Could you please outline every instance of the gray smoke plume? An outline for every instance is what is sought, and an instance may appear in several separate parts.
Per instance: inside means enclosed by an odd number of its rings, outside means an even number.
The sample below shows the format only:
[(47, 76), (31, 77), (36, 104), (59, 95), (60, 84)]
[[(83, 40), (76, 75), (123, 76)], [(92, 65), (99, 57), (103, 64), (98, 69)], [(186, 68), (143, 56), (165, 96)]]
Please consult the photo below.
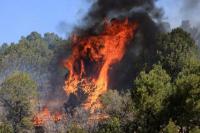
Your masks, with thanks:
[(189, 33), (190, 33), (191, 37), (195, 40), (197, 45), (200, 46), (200, 19), (199, 15), (200, 11), (200, 0), (182, 0), (182, 6), (180, 10), (180, 15), (182, 16), (182, 20), (183, 20), (181, 25), (181, 29), (182, 28)]
[(190, 20), (190, 23), (195, 26), (199, 25), (200, 23), (199, 12), (200, 14), (200, 0), (182, 0), (183, 4), (182, 2), (182, 6), (180, 10), (180, 15), (182, 15), (182, 20)]
[(190, 33), (191, 36), (199, 47), (200, 47), (200, 25), (198, 26), (193, 26), (191, 25), (189, 20), (186, 20), (182, 21), (182, 23), (181, 28), (185, 30), (186, 32)]
[[(189, 11), (192, 11), (197, 10), (198, 7), (199, 9), (200, 5), (200, 1), (198, 0), (183, 0), (183, 9), (185, 9)], [(186, 10), (186, 12), (187, 12), (187, 11)]]

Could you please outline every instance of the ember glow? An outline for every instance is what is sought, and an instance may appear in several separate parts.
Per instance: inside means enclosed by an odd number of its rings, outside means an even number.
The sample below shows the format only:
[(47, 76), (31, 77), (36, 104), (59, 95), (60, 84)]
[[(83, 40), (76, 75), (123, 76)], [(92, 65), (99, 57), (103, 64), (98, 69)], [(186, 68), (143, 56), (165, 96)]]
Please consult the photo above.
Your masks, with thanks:
[(89, 97), (84, 101), (82, 105), (85, 109), (90, 110), (94, 110), (100, 108), (101, 104), (99, 100), (99, 97), (106, 92), (108, 88), (109, 78), (108, 74), (109, 70), (112, 66), (114, 64), (118, 62), (123, 58), (128, 42), (134, 37), (138, 24), (135, 22), (131, 22), (127, 19), (122, 21), (120, 20), (113, 20), (110, 22), (106, 21), (104, 25), (104, 29), (102, 33), (98, 35), (89, 36), (87, 37), (83, 37), (73, 36), (72, 42), (73, 40), (72, 52), (68, 59), (66, 59), (64, 63), (65, 67), (69, 70), (69, 74), (67, 80), (65, 81), (65, 85), (64, 89), (67, 95), (73, 94), (77, 94), (79, 88)]
[(49, 121), (54, 121), (55, 123), (61, 120), (62, 118), (62, 114), (59, 112), (57, 112), (53, 114), (49, 112), (48, 108), (44, 108), (41, 112), (39, 112), (34, 116), (33, 121), (34, 126), (40, 126), (44, 124)]
[(58, 112), (56, 113), (51, 117), (53, 117), (53, 121), (56, 122), (60, 121), (62, 118), (62, 114)]

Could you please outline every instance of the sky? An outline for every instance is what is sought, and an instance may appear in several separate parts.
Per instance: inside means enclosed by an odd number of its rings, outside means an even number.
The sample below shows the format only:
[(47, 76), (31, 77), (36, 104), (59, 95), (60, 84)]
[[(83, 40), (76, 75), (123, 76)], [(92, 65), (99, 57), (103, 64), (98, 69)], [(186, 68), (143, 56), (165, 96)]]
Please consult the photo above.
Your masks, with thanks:
[[(0, 44), (5, 43), (17, 42), (22, 36), (26, 36), (33, 31), (37, 31), (41, 34), (48, 32), (53, 32), (57, 34), (62, 37), (65, 37), (68, 32), (73, 28), (73, 25), (77, 25), (81, 22), (81, 18), (87, 11), (90, 5), (86, 0), (0, 0)], [(160, 0), (157, 4), (158, 6), (163, 8), (165, 12), (164, 19), (170, 22), (173, 28), (179, 25), (181, 21), (180, 19), (177, 19), (179, 16), (180, 1), (174, 4), (174, 0)]]
[[(157, 2), (157, 6), (162, 8), (164, 11), (164, 13), (163, 20), (169, 22), (172, 28), (178, 27), (181, 23), (182, 19), (182, 15), (181, 17), (180, 13), (182, 5), (181, 4), (181, 0), (160, 0)], [(175, 1), (177, 2), (174, 2)]]

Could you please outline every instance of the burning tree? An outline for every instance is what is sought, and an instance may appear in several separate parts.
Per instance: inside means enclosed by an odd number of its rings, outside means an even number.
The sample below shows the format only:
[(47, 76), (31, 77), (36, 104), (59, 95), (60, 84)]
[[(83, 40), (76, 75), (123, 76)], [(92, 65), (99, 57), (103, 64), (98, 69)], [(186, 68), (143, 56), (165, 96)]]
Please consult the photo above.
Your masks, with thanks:
[[(64, 90), (69, 97), (73, 94), (77, 99), (80, 97), (84, 97), (83, 101), (81, 101), (81, 107), (90, 112), (91, 112), (91, 116), (88, 120), (88, 123), (92, 123), (92, 121), (100, 120), (104, 119), (108, 117), (107, 115), (99, 114), (95, 114), (94, 111), (102, 108), (99, 97), (103, 94), (108, 90), (109, 77), (108, 73), (111, 67), (116, 63), (120, 61), (123, 57), (130, 40), (134, 38), (138, 25), (138, 23), (134, 21), (129, 21), (128, 18), (123, 20), (117, 20), (117, 19), (109, 21), (105, 21), (103, 31), (98, 35), (89, 36), (81, 37), (74, 35), (72, 38), (72, 52), (70, 56), (64, 61), (64, 66), (70, 71), (65, 82)], [(53, 121), (56, 122), (62, 119), (62, 114), (55, 115), (58, 113), (51, 113), (48, 108), (45, 108), (37, 114), (35, 116), (33, 119), (34, 126), (40, 126), (49, 121)], [(81, 95), (77, 94), (81, 92)]]
[[(158, 30), (158, 28), (152, 18), (152, 17), (156, 18), (160, 17), (160, 13), (155, 6), (154, 0), (143, 0), (145, 1), (137, 0), (107, 0), (105, 1), (101, 0), (97, 0), (92, 4), (91, 9), (85, 17), (84, 27), (79, 27), (74, 30), (74, 34), (75, 33), (72, 37), (72, 49), (71, 53), (68, 58), (63, 61), (65, 67), (69, 72), (67, 76), (65, 81), (64, 90), (69, 99), (65, 105), (67, 111), (70, 104), (75, 104), (73, 108), (79, 106), (93, 114), (95, 114), (95, 111), (103, 108), (103, 107), (100, 101), (100, 96), (107, 92), (110, 86), (112, 80), (110, 74), (111, 69), (117, 64), (121, 62), (129, 49), (129, 44), (133, 45), (133, 40), (135, 40), (135, 36), (138, 30), (141, 36), (142, 48), (153, 44), (155, 40), (155, 34)], [(101, 114), (100, 116), (92, 115), (91, 116), (90, 120), (102, 118), (107, 117), (107, 116)], [(148, 56), (155, 51), (156, 50), (152, 50), (146, 55)], [(40, 111), (36, 116), (37, 120), (40, 118)], [(73, 114), (73, 109), (71, 109), (71, 114)], [(130, 75), (129, 69), (127, 71)], [(129, 81), (133, 79), (130, 77)], [(51, 116), (54, 113), (50, 113)]]
[(138, 25), (137, 22), (132, 22), (127, 19), (125, 20), (113, 20), (110, 22), (105, 21), (103, 32), (96, 36), (91, 36), (83, 37), (73, 36), (73, 40), (72, 53), (69, 58), (65, 62), (65, 66), (69, 71), (69, 73), (64, 89), (67, 95), (74, 94), (78, 93), (79, 84), (81, 83), (80, 89), (88, 96), (86, 100), (81, 104), (86, 110), (90, 109), (92, 111), (101, 107), (101, 104), (98, 98), (108, 90), (109, 77), (108, 74), (109, 70), (112, 66), (114, 64), (120, 61), (123, 57), (127, 46), (129, 41), (134, 38), (135, 33)]

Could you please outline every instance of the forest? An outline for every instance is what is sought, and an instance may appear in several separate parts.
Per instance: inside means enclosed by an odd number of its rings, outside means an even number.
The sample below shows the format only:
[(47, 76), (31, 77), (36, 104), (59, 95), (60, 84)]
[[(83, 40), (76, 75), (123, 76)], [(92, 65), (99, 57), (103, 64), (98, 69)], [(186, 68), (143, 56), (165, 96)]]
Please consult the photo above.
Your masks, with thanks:
[[(189, 31), (183, 30), (184, 26), (167, 32), (159, 33), (156, 37), (156, 41), (154, 45), (141, 50), (141, 51), (133, 63), (132, 68), (133, 72), (126, 75), (132, 78), (128, 87), (122, 88), (115, 85), (100, 97), (104, 109), (98, 109), (108, 115), (105, 119), (94, 122), (88, 123), (89, 119), (88, 112), (77, 106), (73, 108), (74, 114), (67, 111), (66, 99), (59, 97), (64, 97), (62, 93), (66, 74), (69, 71), (63, 67), (62, 60), (68, 57), (71, 52), (71, 41), (68, 39), (63, 39), (53, 33), (45, 33), (43, 36), (36, 32), (33, 32), (29, 35), (20, 39), (18, 43), (2, 44), (0, 48), (0, 133), (23, 133), (36, 132), (41, 133), (46, 132), (69, 133), (86, 133), (90, 132), (101, 133), (131, 133), (135, 132), (142, 133), (200, 133), (200, 61), (198, 41)], [(56, 123), (50, 122), (45, 125), (36, 126), (33, 122), (33, 118), (36, 113), (46, 101), (52, 101), (58, 98), (64, 101), (60, 107), (64, 109), (63, 119)]]

